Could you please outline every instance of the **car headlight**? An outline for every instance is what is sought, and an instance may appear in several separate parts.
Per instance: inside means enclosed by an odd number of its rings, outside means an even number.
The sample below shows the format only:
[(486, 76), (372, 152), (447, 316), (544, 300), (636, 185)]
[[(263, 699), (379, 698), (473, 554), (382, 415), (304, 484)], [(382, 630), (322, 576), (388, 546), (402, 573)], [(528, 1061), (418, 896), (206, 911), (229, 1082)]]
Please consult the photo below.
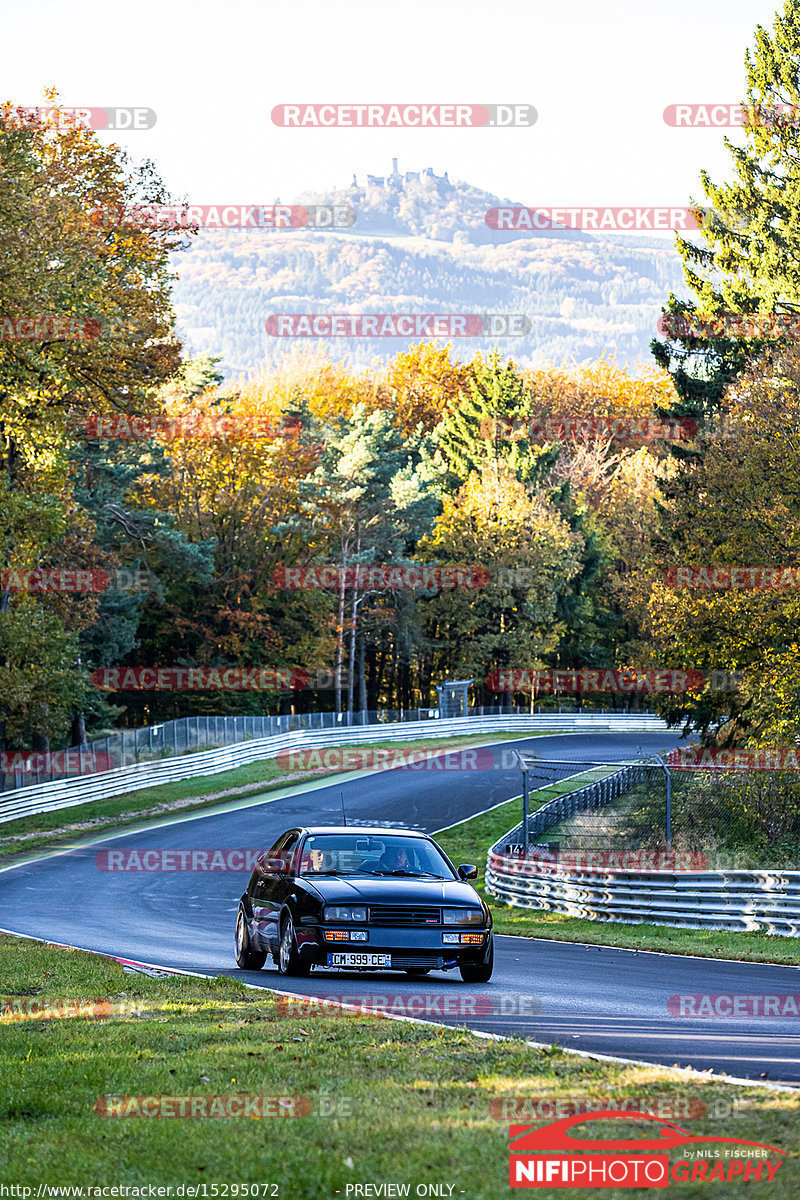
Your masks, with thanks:
[(323, 919), (327, 922), (331, 921), (342, 922), (350, 921), (357, 922), (366, 922), (367, 918), (366, 907), (336, 906), (325, 906), (323, 914)]
[(443, 924), (454, 925), (484, 925), (484, 915), (481, 909), (467, 908), (443, 908)]

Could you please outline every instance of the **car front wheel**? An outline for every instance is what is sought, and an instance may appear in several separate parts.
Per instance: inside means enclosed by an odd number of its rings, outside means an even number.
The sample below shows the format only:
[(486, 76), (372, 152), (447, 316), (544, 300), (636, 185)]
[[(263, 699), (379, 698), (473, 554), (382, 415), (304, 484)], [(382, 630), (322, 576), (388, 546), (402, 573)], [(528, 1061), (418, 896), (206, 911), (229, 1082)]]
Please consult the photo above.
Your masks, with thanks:
[(294, 927), (291, 915), (287, 913), (282, 922), (279, 950), (279, 960), (278, 964), (280, 973), (284, 975), (295, 976), (304, 976), (309, 974), (310, 964), (304, 963), (301, 959), (297, 949)]
[(464, 964), (459, 966), (459, 970), (462, 980), (469, 983), (484, 983), (490, 981), (493, 971), (493, 941), (490, 945), (488, 960), (484, 963), (474, 964)]
[(240, 907), (238, 911), (235, 936), (235, 955), (238, 966), (242, 969), (249, 970), (260, 970), (264, 965), (267, 957), (265, 952), (254, 951), (251, 946), (250, 937), (243, 909)]

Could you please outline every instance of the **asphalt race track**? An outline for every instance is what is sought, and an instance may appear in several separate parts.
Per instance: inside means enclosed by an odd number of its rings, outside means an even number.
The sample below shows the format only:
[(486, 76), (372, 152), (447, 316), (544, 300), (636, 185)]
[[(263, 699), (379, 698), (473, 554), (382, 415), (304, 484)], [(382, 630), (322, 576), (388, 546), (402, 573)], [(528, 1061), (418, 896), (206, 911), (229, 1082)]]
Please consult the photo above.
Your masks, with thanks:
[[(308, 979), (283, 979), (270, 962), (262, 972), (240, 972), (233, 961), (233, 928), (237, 902), (249, 878), (247, 871), (107, 871), (99, 868), (95, 856), (104, 850), (171, 850), (264, 849), (285, 829), (304, 823), (341, 823), (340, 791), (351, 823), (405, 825), (433, 833), (520, 793), (520, 774), (500, 758), (504, 748), (522, 745), (546, 758), (615, 761), (671, 748), (679, 742), (676, 734), (550, 735), (495, 745), (496, 767), (484, 770), (399, 770), (365, 773), (343, 782), (293, 789), (277, 798), (243, 801), (211, 814), (173, 820), (144, 832), (129, 833), (0, 872), (0, 929), (167, 967), (212, 974), (232, 974), (246, 982), (311, 996), (327, 996), (387, 1006), (388, 1010), (496, 1034), (510, 1034), (590, 1052), (800, 1085), (800, 1016), (679, 1016), (680, 1004), (669, 997), (706, 995), (797, 996), (800, 1011), (800, 974), (796, 968), (742, 964), (511, 937), (495, 938), (495, 973), (489, 984), (465, 985), (456, 972), (438, 972), (420, 980), (389, 972), (369, 975), (314, 971)], [(564, 766), (555, 775), (571, 775), (577, 768)]]

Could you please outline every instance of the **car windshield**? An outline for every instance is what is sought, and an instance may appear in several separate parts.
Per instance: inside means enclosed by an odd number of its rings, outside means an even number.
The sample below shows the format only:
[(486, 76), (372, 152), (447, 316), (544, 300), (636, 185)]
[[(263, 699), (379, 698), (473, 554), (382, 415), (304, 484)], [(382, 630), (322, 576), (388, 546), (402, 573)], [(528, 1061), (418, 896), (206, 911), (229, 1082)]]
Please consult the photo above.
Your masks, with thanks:
[(382, 834), (378, 836), (335, 834), (308, 835), (304, 845), (300, 866), (300, 875), (350, 875), (402, 876), (452, 880), (456, 877), (438, 849), (431, 843), (422, 839)]

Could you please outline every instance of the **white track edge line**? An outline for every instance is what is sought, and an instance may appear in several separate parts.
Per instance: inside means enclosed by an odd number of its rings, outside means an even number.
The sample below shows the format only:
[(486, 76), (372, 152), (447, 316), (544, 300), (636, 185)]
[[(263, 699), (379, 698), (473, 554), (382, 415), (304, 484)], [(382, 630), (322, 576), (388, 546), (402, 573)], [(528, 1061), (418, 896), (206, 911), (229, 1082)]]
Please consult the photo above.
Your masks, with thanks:
[[(558, 1044), (521, 1039), (525, 1045), (538, 1049), (552, 1049), (556, 1047), (563, 1053), (593, 1060), (653, 1068), (697, 1080), (701, 1078), (708, 1082), (751, 1088), (759, 1088), (797, 1095), (799, 1088), (786, 1084), (756, 1081), (727, 1075), (716, 1075), (689, 1067), (681, 1067), (590, 1052)], [(163, 971), (168, 974), (181, 975), (207, 979), (232, 978), (247, 988), (299, 1000), (320, 999), (263, 985), (253, 984), (225, 975), (214, 975), (121, 958), (107, 953), (56, 942), (0, 928), (0, 934), (25, 938), (58, 948), (78, 950), (112, 960), (124, 965), (137, 966)], [(475, 1030), (468, 1026), (456, 1026), (398, 1014), (373, 1012), (363, 1014), (397, 1021), (424, 1025), (446, 1030), (463, 1029), (473, 1036), (487, 1040), (502, 1041), (521, 1040), (514, 1037)], [(337, 1003), (336, 1007), (359, 1013), (363, 1010), (355, 1005)]]

